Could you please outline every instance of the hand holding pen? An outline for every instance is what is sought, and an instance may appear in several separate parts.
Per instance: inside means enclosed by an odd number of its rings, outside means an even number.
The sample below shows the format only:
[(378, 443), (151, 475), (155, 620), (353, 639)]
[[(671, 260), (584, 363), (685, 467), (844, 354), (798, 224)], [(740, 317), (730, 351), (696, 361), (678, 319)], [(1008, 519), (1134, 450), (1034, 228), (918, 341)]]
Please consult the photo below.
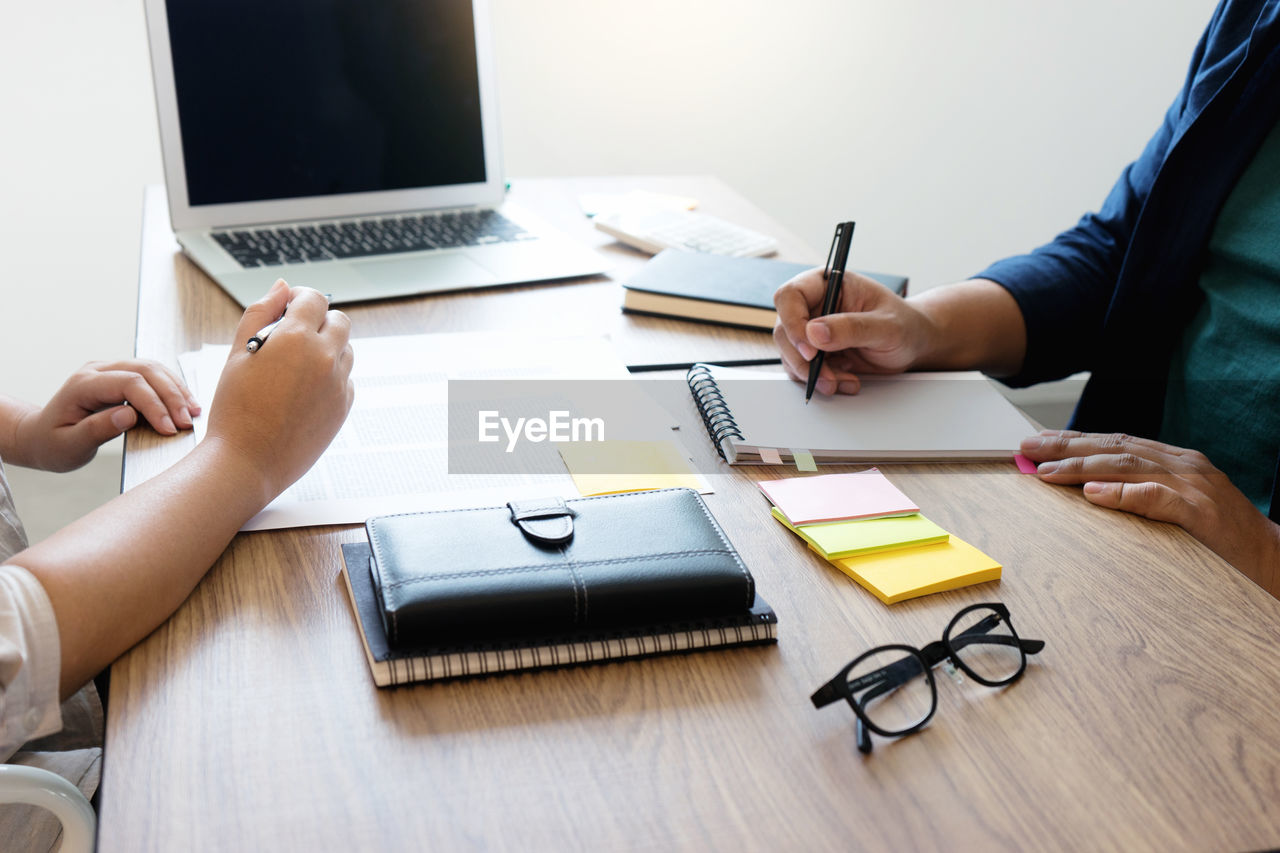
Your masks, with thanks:
[[(785, 370), (794, 381), (806, 384), (810, 394), (857, 394), (863, 374), (893, 374), (925, 364), (938, 340), (936, 325), (920, 307), (920, 303), (907, 300), (872, 278), (844, 269), (843, 276), (832, 277), (832, 267), (841, 268), (839, 239), (834, 240), (826, 267), (805, 271), (778, 288), (773, 299), (779, 316), (773, 335)], [(851, 238), (853, 223), (841, 223), (850, 227), (844, 230)]]
[[(824, 269), (824, 276), (826, 280), (826, 290), (819, 316), (826, 316), (836, 312), (840, 308), (843, 280), (855, 225), (852, 221), (837, 224)], [(824, 351), (818, 350), (810, 361), (805, 396), (806, 405), (810, 400), (816, 387), (823, 363)]]
[[(249, 338), (246, 344), (246, 351), (249, 353), (255, 353), (264, 345), (268, 337), (285, 318), (284, 312), (278, 319), (262, 328)], [(326, 301), (331, 302), (331, 294), (325, 294)]]
[[(244, 495), (254, 512), (307, 471), (341, 426), (352, 403), (354, 391), (350, 376), (354, 355), (350, 342), (350, 320), (343, 312), (330, 309), (325, 295), (305, 287), (291, 288), (283, 281), (277, 281), (265, 296), (245, 309), (207, 414), (205, 441), (200, 446), (211, 445), (210, 454), (233, 450), (218, 467), (232, 473), (251, 470), (263, 489), (255, 489), (253, 480)], [(283, 315), (283, 324), (268, 335), (271, 343), (247, 354), (250, 337), (259, 337)]]
[(254, 353), (258, 351), (266, 341), (271, 332), (285, 319), (283, 313), (280, 318), (264, 327), (250, 337), (246, 345), (246, 351), (250, 353)]

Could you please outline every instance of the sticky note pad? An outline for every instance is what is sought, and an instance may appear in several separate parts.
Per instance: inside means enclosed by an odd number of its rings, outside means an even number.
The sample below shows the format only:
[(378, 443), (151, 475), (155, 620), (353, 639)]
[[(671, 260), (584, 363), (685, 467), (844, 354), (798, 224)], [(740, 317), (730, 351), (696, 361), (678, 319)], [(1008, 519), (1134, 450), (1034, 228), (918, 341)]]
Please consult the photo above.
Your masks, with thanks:
[(711, 491), (706, 480), (698, 474), (676, 444), (670, 441), (614, 441), (561, 443), (559, 451), (579, 492), (585, 496), (590, 496), (677, 487), (688, 487), (704, 493)]
[(866, 471), (762, 481), (757, 484), (791, 524), (801, 525), (813, 523), (918, 513), (919, 508), (875, 468)]
[(970, 544), (953, 536), (945, 543), (875, 553), (833, 560), (832, 564), (888, 604), (928, 594), (999, 579), (1001, 575), (1001, 565)]
[(826, 558), (834, 559), (889, 550), (946, 542), (950, 534), (920, 514), (870, 519), (861, 519), (805, 525), (798, 527), (791, 525), (775, 506), (772, 511), (775, 518), (802, 538)]

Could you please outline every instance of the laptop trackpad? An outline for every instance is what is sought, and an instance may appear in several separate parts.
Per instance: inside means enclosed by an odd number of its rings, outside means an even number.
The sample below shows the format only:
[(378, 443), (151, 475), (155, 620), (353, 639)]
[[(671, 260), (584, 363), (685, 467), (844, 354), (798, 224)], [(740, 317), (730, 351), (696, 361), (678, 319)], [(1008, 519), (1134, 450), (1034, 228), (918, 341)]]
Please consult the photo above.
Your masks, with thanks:
[(371, 290), (382, 296), (420, 293), (426, 291), (445, 290), (498, 283), (494, 275), (459, 252), (445, 252), (437, 254), (363, 260), (352, 264), (352, 268)]

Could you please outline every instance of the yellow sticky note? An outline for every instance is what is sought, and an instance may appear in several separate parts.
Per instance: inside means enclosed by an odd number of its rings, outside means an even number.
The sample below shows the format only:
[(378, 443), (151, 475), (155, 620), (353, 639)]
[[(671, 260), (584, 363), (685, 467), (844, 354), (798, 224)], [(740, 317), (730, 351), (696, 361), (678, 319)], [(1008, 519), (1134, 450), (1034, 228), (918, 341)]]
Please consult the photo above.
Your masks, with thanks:
[(949, 535), (945, 530), (918, 513), (892, 517), (850, 520), (793, 526), (778, 508), (774, 507), (771, 512), (775, 518), (802, 538), (826, 558), (835, 559), (877, 552), (946, 542)]
[(677, 445), (670, 441), (616, 441), (563, 443), (559, 448), (561, 456), (579, 492), (585, 496), (590, 496), (677, 487), (687, 487), (702, 492), (708, 491), (706, 481), (696, 473)]
[(970, 544), (952, 535), (948, 542), (831, 560), (832, 564), (888, 604), (932, 593), (999, 579), (1001, 575), (1001, 565)]

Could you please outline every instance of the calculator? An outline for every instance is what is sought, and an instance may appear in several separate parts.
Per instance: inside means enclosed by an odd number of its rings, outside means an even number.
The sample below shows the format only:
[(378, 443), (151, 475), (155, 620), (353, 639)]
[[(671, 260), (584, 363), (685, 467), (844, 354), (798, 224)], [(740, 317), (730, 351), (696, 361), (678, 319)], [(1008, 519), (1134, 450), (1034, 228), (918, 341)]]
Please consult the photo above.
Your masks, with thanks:
[(642, 211), (627, 211), (596, 216), (595, 227), (621, 242), (646, 252), (655, 253), (671, 248), (738, 257), (750, 257), (768, 255), (777, 251), (777, 241), (772, 237), (704, 213), (682, 210), (649, 209)]

